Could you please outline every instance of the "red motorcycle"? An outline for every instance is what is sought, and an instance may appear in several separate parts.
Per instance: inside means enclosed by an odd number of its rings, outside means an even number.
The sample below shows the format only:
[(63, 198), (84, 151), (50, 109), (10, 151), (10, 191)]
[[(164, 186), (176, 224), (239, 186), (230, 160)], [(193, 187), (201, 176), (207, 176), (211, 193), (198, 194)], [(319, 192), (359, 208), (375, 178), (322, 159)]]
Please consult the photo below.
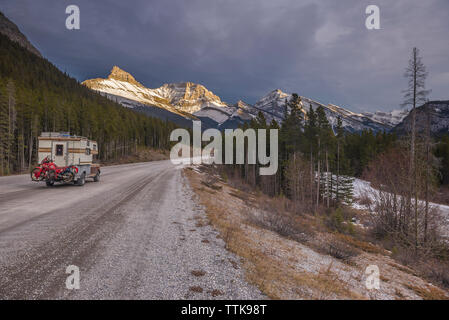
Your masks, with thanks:
[(31, 179), (36, 182), (45, 180), (47, 185), (48, 186), (52, 186), (55, 182), (59, 182), (68, 183), (73, 182), (75, 177), (78, 172), (78, 168), (75, 166), (57, 167), (53, 161), (47, 157), (42, 160), (40, 165), (34, 169), (31, 173)]

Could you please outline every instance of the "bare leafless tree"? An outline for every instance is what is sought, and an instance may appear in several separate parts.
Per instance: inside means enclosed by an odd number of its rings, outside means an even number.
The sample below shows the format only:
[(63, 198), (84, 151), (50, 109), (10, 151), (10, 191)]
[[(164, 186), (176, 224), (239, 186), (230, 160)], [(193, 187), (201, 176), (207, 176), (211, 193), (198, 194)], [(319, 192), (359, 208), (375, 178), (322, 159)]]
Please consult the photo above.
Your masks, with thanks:
[[(379, 156), (371, 162), (363, 177), (370, 181), (372, 186), (367, 195), (370, 200), (370, 209), (374, 233), (381, 238), (386, 237), (392, 239), (398, 244), (408, 248), (414, 248), (415, 256), (418, 251), (416, 246), (418, 242), (421, 256), (441, 240), (439, 229), (440, 220), (438, 208), (425, 201), (419, 199), (411, 205), (409, 201), (409, 167), (408, 151), (404, 148), (395, 148)], [(426, 181), (427, 175), (432, 175), (427, 170), (424, 153), (420, 151), (421, 156), (416, 159), (415, 168), (418, 182), (416, 185), (417, 193), (423, 194), (427, 186)]]
[[(415, 238), (418, 242), (418, 204), (417, 171), (415, 166), (416, 150), (416, 107), (420, 104), (425, 103), (428, 95), (430, 91), (425, 89), (425, 81), (428, 75), (426, 68), (419, 54), (419, 49), (415, 47), (412, 51), (412, 55), (410, 59), (404, 75), (408, 80), (408, 84), (407, 89), (404, 90), (404, 101), (402, 105), (411, 107), (410, 144), (409, 177), (409, 184), (410, 188), (408, 198), (408, 210), (411, 210), (411, 202), (414, 197), (414, 204)], [(418, 250), (419, 243), (415, 242), (415, 249)]]
[(304, 211), (301, 209), (313, 209), (306, 206), (310, 204), (309, 198), (310, 199), (314, 196), (310, 186), (313, 185), (315, 178), (310, 176), (310, 164), (308, 160), (306, 160), (304, 156), (298, 152), (295, 152), (289, 160), (286, 167), (285, 171), (286, 181), (287, 179), (288, 196), (292, 201), (295, 207), (295, 212)]

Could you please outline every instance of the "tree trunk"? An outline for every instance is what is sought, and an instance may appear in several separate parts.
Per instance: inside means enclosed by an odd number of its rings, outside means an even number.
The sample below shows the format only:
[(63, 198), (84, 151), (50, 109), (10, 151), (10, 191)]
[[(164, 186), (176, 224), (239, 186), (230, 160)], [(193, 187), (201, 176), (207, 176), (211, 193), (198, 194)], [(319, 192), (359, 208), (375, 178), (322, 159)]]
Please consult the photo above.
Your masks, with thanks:
[(426, 245), (427, 241), (428, 217), (429, 211), (429, 189), (430, 167), (430, 130), (431, 118), (430, 109), (427, 114), (426, 137), (426, 147), (425, 145), (426, 153), (426, 165), (425, 188), (425, 206), (424, 229), (424, 242)]
[(336, 201), (338, 205), (339, 199), (339, 187), (340, 169), (340, 143), (341, 142), (337, 141), (337, 171), (336, 188)]
[(317, 182), (317, 186), (316, 205), (316, 210), (317, 210), (319, 205), (320, 189), (321, 178), (320, 163), (320, 159), (321, 149), (320, 138), (318, 138), (318, 157), (317, 161), (318, 163)]
[(28, 167), (30, 171), (31, 169), (32, 158), (33, 144), (33, 129), (31, 126), (30, 135), (29, 148), (29, 152)]
[(313, 202), (314, 196), (313, 198), (314, 180), (314, 169), (313, 154), (311, 149), (310, 156), (310, 184), (311, 188), (310, 193), (311, 204), (311, 208), (313, 208)]
[(328, 150), (326, 147), (326, 192), (327, 208), (331, 207), (330, 206), (330, 201), (329, 184), (329, 167), (328, 154)]
[[(416, 185), (417, 187), (417, 178), (415, 164), (415, 155), (416, 133), (416, 109), (417, 87), (417, 78), (416, 67), (413, 79), (413, 107), (412, 114), (411, 135), (411, 139), (410, 170), (410, 202), (414, 194), (415, 198), (414, 218), (415, 248), (415, 255), (418, 251), (418, 210), (417, 205), (418, 203)], [(416, 52), (414, 58), (416, 66)]]

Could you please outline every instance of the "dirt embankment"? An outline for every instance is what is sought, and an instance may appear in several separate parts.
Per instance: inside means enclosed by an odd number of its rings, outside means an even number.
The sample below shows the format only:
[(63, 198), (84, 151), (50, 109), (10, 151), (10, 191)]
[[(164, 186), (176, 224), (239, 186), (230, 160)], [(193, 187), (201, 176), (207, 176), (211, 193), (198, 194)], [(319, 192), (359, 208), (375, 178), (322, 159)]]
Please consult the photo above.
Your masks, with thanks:
[[(371, 243), (362, 241), (351, 236), (326, 231), (320, 218), (308, 215), (291, 215), (282, 209), (282, 199), (269, 197), (252, 192), (246, 192), (232, 187), (211, 171), (200, 168), (187, 168), (184, 172), (203, 206), (211, 223), (220, 233), (226, 244), (227, 249), (241, 257), (248, 281), (258, 286), (261, 291), (271, 298), (278, 299), (449, 299), (448, 293), (424, 280), (413, 270), (394, 261), (385, 250)], [(380, 288), (369, 290), (366, 285), (367, 275), (366, 268), (374, 265), (379, 268)]]

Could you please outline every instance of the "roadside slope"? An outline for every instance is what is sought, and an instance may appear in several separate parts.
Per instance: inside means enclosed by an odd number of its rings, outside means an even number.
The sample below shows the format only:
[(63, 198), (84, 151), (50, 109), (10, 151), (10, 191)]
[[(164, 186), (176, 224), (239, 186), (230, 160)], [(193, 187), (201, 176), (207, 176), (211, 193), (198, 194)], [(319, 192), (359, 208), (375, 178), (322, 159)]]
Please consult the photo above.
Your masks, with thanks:
[[(232, 187), (221, 179), (213, 168), (202, 167), (192, 169), (188, 167), (185, 171), (192, 187), (205, 207), (209, 219), (214, 227), (219, 230), (229, 250), (242, 258), (248, 281), (258, 286), (261, 291), (271, 298), (278, 299), (443, 299), (449, 299), (449, 293), (423, 280), (416, 271), (398, 263), (390, 257), (387, 251), (371, 243), (359, 240), (348, 235), (329, 232), (323, 225), (323, 221), (312, 215), (292, 215), (285, 211), (285, 204), (283, 198), (270, 198), (266, 196)], [(369, 290), (366, 286), (366, 268), (371, 265), (378, 266), (380, 273), (380, 290)]]

